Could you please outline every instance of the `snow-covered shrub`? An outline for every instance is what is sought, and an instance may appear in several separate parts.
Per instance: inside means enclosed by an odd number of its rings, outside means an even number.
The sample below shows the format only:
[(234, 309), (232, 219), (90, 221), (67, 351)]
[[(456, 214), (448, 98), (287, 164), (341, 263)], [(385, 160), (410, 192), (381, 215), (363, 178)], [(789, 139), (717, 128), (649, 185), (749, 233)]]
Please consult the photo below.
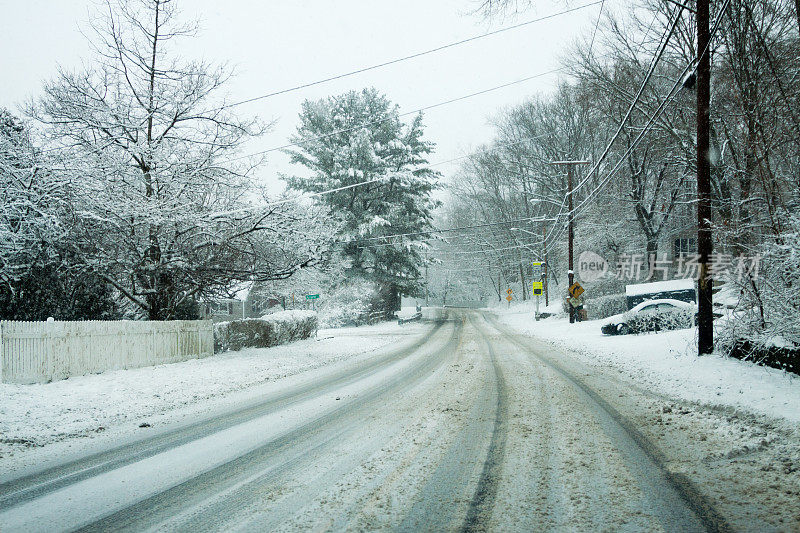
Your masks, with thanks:
[(361, 279), (344, 282), (323, 297), (319, 307), (320, 323), (322, 327), (330, 328), (361, 325), (367, 323), (370, 312), (380, 308), (379, 295), (376, 285), (372, 282)]
[(729, 355), (783, 368), (798, 364), (796, 360), (800, 351), (800, 216), (785, 214), (786, 231), (777, 238), (754, 249), (752, 255), (759, 257), (757, 271), (752, 268), (753, 262), (747, 262), (746, 268), (740, 268), (736, 259), (726, 283), (728, 293), (739, 293), (739, 304), (720, 330), (718, 345), (721, 350)]
[(218, 323), (214, 327), (214, 337), (215, 353), (231, 350), (238, 350), (244, 347), (268, 347), (287, 343), (296, 340), (308, 338), (315, 334), (318, 328), (318, 321), (317, 314), (312, 311), (293, 310), (279, 312), (264, 316), (259, 319), (250, 319)]
[(641, 333), (665, 330), (683, 329), (693, 327), (695, 320), (695, 312), (692, 310), (661, 310), (654, 312), (645, 312), (632, 314), (626, 318), (625, 323), (627, 324), (629, 333)]
[(720, 329), (717, 345), (722, 352), (739, 359), (744, 359), (797, 373), (800, 369), (800, 217), (787, 213), (782, 218), (785, 222), (785, 230), (780, 236), (755, 247), (749, 256), (758, 258), (757, 269), (753, 268), (754, 264), (750, 259), (743, 268), (735, 258), (726, 283), (726, 292), (734, 295), (738, 293), (738, 305)]
[(800, 348), (788, 345), (782, 346), (776, 343), (769, 345), (762, 343), (755, 343), (745, 339), (738, 339), (727, 350), (728, 355), (742, 360), (752, 361), (757, 364), (780, 369), (800, 375)]
[(624, 313), (627, 309), (627, 304), (625, 294), (612, 294), (608, 295), (592, 298), (586, 302), (585, 306), (591, 320), (606, 318), (613, 315)]

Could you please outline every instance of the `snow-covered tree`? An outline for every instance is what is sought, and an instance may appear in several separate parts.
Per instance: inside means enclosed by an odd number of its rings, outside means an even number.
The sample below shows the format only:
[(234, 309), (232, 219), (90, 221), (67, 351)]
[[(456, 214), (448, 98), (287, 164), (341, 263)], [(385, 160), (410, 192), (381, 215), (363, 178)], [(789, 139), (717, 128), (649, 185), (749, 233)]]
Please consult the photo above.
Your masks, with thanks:
[(68, 181), (49, 170), (46, 155), (36, 148), (30, 129), (25, 123), (5, 110), (0, 110), (0, 215), (0, 318), (17, 320), (43, 320), (50, 316), (63, 319), (114, 318), (117, 312), (113, 293), (104, 281), (88, 272), (80, 257), (70, 224), (71, 212)]
[(0, 113), (0, 200), (2, 207), (0, 214), (0, 283), (9, 287), (28, 271), (42, 252), (42, 244), (56, 236), (58, 229), (53, 214), (59, 187), (37, 163), (37, 155), (26, 126), (4, 108)]
[[(303, 104), (297, 133), (292, 139), (300, 148), (290, 152), (292, 161), (311, 169), (312, 176), (286, 178), (293, 189), (315, 193), (371, 182), (320, 196), (318, 201), (344, 220), (339, 235), (341, 254), (350, 266), (350, 273), (377, 283), (388, 311), (398, 308), (398, 294), (420, 294), (424, 246), (418, 233), (431, 228), (432, 211), (438, 203), (430, 197), (440, 175), (428, 167), (426, 157), (433, 151), (433, 143), (423, 140), (422, 116), (417, 114), (408, 125), (401, 121), (397, 107), (375, 89), (366, 89)], [(404, 234), (414, 234), (378, 240), (368, 240), (374, 237)]]
[(235, 280), (289, 276), (299, 267), (314, 263), (316, 244), (282, 251), (284, 238), (273, 238), (291, 228), (299, 214), (289, 204), (260, 209), (251, 200), (250, 176), (255, 162), (248, 159), (232, 160), (243, 142), (264, 129), (256, 120), (238, 120), (217, 95), (229, 77), (228, 70), (181, 58), (176, 49), (181, 37), (190, 36), (196, 28), (178, 21), (176, 0), (106, 0), (98, 17), (92, 21), (94, 57), (90, 67), (74, 73), (63, 69), (45, 88), (45, 95), (32, 107), (31, 114), (46, 126), (53, 146), (60, 148), (58, 171), (72, 176), (76, 226), (84, 247), (87, 264), (151, 319), (169, 319), (199, 295), (222, 292)]

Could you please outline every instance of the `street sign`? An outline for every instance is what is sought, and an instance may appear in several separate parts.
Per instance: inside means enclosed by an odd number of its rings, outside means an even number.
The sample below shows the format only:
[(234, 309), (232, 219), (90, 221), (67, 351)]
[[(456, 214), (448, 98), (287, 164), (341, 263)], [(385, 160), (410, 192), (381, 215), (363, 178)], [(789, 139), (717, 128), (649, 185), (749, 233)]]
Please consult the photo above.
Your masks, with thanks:
[(306, 300), (312, 300), (319, 299), (320, 294), (310, 294), (305, 296)]
[(576, 298), (583, 294), (585, 290), (579, 283), (575, 282), (569, 288), (569, 294), (574, 298)]
[(532, 284), (533, 294), (538, 296), (542, 294), (543, 290), (543, 282), (539, 281), (533, 281)]
[(512, 289), (509, 288), (506, 292), (507, 292), (507, 295), (506, 300), (510, 303), (513, 299), (512, 293), (513, 293)]

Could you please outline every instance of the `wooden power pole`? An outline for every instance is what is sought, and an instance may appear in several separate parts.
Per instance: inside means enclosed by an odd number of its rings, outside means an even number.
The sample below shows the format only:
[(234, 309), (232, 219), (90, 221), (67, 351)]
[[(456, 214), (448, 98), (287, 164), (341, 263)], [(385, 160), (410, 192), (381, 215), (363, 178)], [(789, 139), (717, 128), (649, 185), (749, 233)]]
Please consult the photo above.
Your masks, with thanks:
[[(574, 268), (573, 259), (574, 237), (573, 189), (573, 166), (580, 164), (589, 164), (591, 161), (581, 160), (569, 160), (565, 161), (554, 161), (550, 164), (559, 165), (566, 165), (568, 173), (567, 195), (568, 205), (568, 287), (572, 286), (574, 282)], [(570, 306), (570, 323), (575, 323), (575, 315), (574, 311)]]
[(699, 270), (698, 291), (698, 351), (699, 355), (712, 353), (714, 344), (713, 335), (712, 282), (710, 275), (709, 263), (713, 245), (711, 229), (711, 195), (710, 174), (711, 170), (709, 157), (710, 141), (710, 29), (709, 0), (696, 0), (697, 49), (699, 54), (697, 69), (697, 191), (698, 201), (697, 205)]

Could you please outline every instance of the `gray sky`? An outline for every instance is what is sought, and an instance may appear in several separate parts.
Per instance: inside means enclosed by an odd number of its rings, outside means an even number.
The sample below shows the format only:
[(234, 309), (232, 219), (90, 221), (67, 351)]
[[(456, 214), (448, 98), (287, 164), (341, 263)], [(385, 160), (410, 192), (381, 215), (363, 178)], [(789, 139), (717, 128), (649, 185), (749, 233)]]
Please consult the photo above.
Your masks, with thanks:
[[(236, 76), (227, 88), (231, 100), (241, 100), (389, 60), (565, 9), (564, 1), (536, 1), (536, 7), (513, 20), (486, 22), (470, 12), (474, 0), (407, 0), (399, 1), (333, 0), (186, 0), (180, 4), (185, 17), (200, 19), (201, 32), (196, 38), (183, 40), (180, 48), (185, 55), (230, 64), (236, 68)], [(294, 130), (301, 102), (368, 86), (375, 86), (400, 106), (402, 113), (557, 68), (558, 59), (578, 36), (590, 34), (600, 7), (596, 6), (395, 65), (237, 107), (240, 114), (278, 120), (272, 131), (247, 145), (247, 153), (284, 145)], [(91, 0), (2, 0), (0, 29), (5, 41), (0, 60), (0, 106), (12, 108), (39, 92), (43, 81), (53, 76), (59, 64), (72, 69), (92, 59), (81, 31), (94, 4)], [(559, 79), (551, 75), (429, 111), (425, 114), (426, 137), (439, 145), (431, 163), (458, 158), (493, 136), (488, 119), (504, 106), (516, 104), (533, 94), (553, 90)], [(276, 174), (297, 172), (282, 153), (273, 153), (258, 177), (280, 189)], [(453, 164), (436, 167), (447, 175), (456, 168)], [(589, 1), (568, 4), (575, 7)]]

